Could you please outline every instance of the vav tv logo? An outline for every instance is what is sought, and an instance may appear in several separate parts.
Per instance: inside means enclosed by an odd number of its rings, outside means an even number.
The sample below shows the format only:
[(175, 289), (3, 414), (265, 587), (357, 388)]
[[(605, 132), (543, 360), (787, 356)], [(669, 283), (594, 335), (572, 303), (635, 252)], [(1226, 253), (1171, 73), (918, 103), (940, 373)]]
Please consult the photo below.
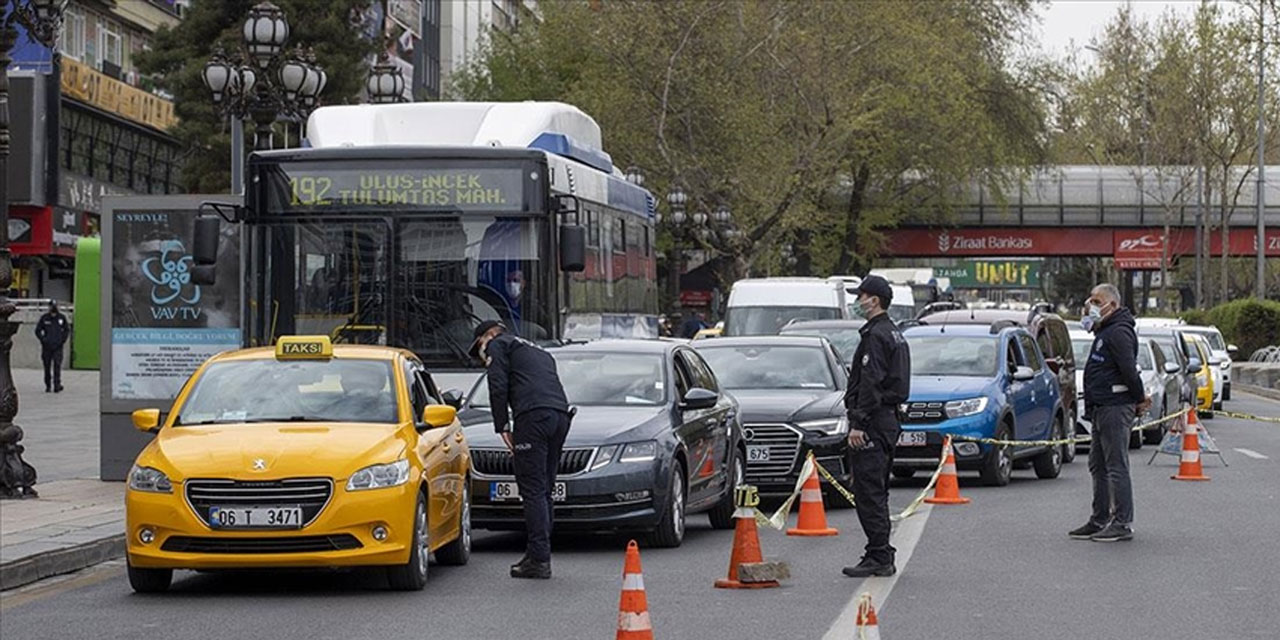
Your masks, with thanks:
[(189, 307), (196, 305), (201, 299), (201, 287), (191, 281), (193, 258), (186, 253), (184, 245), (179, 241), (173, 240), (162, 243), (159, 257), (145, 258), (140, 267), (145, 278), (152, 283), (150, 295), (151, 302), (158, 307), (164, 307), (177, 302), (176, 308), (162, 309), (153, 307), (153, 313), (157, 318), (198, 317), (201, 310)]

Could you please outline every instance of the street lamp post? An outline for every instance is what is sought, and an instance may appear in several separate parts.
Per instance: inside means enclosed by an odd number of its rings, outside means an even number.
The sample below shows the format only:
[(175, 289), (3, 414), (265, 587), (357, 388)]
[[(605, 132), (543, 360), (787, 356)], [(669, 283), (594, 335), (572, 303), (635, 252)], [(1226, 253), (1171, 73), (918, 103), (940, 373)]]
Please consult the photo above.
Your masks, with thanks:
[(65, 0), (4, 0), (9, 9), (0, 26), (0, 498), (34, 498), (39, 496), (33, 487), (37, 477), (36, 470), (21, 458), (25, 448), (20, 444), (24, 431), (13, 422), (19, 407), (18, 394), (13, 382), (10, 360), (13, 336), (18, 326), (8, 321), (16, 307), (8, 298), (13, 275), (9, 249), (8, 224), (8, 158), (10, 149), (9, 126), (9, 94), (8, 69), (11, 61), (9, 54), (18, 39), (15, 24), (22, 24), (31, 40), (52, 48), (59, 37)]

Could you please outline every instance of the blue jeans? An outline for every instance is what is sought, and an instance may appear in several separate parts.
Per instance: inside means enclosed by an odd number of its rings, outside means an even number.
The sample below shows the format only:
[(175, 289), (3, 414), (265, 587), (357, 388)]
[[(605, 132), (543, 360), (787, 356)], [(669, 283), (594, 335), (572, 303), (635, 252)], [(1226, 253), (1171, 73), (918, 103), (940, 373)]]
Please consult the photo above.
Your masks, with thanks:
[(1111, 523), (1128, 526), (1133, 522), (1133, 499), (1129, 465), (1128, 445), (1136, 411), (1135, 404), (1094, 407), (1093, 416), (1092, 439), (1088, 462), (1093, 484), (1093, 498), (1091, 522), (1101, 527)]

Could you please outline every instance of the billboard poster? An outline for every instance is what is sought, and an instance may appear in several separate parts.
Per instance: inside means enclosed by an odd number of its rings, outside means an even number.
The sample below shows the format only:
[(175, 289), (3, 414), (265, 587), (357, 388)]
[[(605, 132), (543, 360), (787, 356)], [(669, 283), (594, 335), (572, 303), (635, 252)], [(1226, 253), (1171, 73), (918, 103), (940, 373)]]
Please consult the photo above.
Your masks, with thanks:
[(120, 210), (112, 211), (111, 258), (111, 398), (116, 400), (173, 399), (185, 381), (206, 359), (222, 351), (241, 347), (239, 320), (239, 247), (235, 228), (225, 224), (218, 248), (218, 275), (216, 285), (200, 286), (190, 280), (194, 261), (189, 252), (196, 212), (192, 210)]

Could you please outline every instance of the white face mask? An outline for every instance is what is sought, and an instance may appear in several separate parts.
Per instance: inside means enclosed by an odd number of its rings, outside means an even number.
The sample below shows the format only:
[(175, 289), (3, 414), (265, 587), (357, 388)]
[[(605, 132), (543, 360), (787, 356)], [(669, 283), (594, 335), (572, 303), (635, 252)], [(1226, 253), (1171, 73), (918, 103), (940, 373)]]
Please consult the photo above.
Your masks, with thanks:
[(1095, 322), (1101, 318), (1101, 306), (1094, 304), (1090, 303), (1088, 306), (1088, 316), (1092, 318)]
[(510, 297), (514, 299), (519, 297), (522, 291), (522, 283), (514, 281), (507, 283), (507, 291)]
[(859, 307), (862, 309), (863, 315), (869, 317), (873, 309), (875, 302), (875, 298), (871, 296), (867, 296), (858, 300)]

